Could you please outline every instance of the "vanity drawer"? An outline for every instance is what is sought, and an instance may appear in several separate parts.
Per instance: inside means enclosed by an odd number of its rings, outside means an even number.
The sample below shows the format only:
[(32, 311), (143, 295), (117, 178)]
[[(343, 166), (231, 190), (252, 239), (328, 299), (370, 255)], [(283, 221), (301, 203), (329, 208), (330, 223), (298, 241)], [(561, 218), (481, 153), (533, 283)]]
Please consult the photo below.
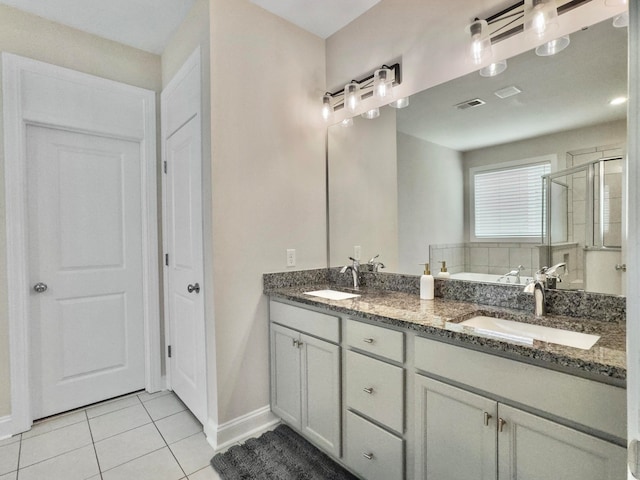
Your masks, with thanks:
[(270, 317), (271, 321), (314, 336), (331, 341), (335, 343), (339, 343), (340, 337), (340, 318), (322, 313), (271, 300), (270, 303)]
[(348, 407), (358, 411), (398, 432), (403, 432), (404, 382), (404, 374), (403, 369), (352, 351), (346, 351), (346, 402)]
[(345, 461), (354, 471), (367, 480), (387, 480), (403, 478), (403, 440), (351, 412), (346, 413), (346, 438)]
[(401, 363), (404, 361), (404, 334), (398, 331), (348, 319), (346, 322), (346, 341), (349, 346), (355, 348)]

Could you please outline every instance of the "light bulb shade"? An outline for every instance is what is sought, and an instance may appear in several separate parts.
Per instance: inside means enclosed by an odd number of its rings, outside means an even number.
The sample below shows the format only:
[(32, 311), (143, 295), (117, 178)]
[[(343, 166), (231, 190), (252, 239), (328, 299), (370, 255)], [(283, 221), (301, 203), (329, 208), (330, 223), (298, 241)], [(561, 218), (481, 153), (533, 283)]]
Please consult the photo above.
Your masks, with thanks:
[(388, 104), (392, 107), (399, 109), (408, 107), (409, 105), (409, 97), (402, 97)]
[(467, 27), (466, 30), (471, 37), (471, 43), (469, 53), (471, 60), (475, 65), (479, 65), (490, 59), (492, 54), (491, 42), (488, 29), (488, 23), (484, 20), (476, 20)]
[(345, 86), (344, 91), (344, 105), (348, 112), (354, 113), (357, 109), (359, 105), (361, 100), (360, 91), (360, 85), (356, 82), (351, 82)]
[(363, 113), (361, 116), (366, 119), (374, 119), (380, 116), (380, 112), (379, 108), (374, 108)]
[(549, 56), (554, 55), (560, 52), (568, 47), (570, 43), (570, 37), (567, 35), (555, 39), (538, 46), (535, 50), (536, 55), (541, 56)]
[(558, 26), (558, 14), (555, 0), (531, 0), (527, 7), (525, 5), (524, 26), (525, 36), (536, 40), (547, 39)]
[(330, 94), (325, 94), (323, 97), (322, 114), (323, 120), (328, 121), (331, 116), (333, 112), (332, 102), (332, 98)]
[(373, 82), (373, 86), (374, 94), (377, 98), (385, 100), (390, 100), (393, 96), (392, 87), (391, 70), (384, 67), (379, 69), (374, 72)]
[(617, 28), (621, 28), (628, 27), (629, 23), (629, 16), (628, 12), (625, 12), (621, 14), (616, 16), (613, 21), (613, 26)]
[(343, 121), (339, 124), (343, 127), (349, 127), (353, 126), (354, 122), (352, 117), (341, 120)]
[(507, 60), (501, 60), (501, 61), (493, 63), (482, 68), (479, 71), (480, 76), (485, 77), (493, 77), (498, 75), (504, 72), (507, 68)]

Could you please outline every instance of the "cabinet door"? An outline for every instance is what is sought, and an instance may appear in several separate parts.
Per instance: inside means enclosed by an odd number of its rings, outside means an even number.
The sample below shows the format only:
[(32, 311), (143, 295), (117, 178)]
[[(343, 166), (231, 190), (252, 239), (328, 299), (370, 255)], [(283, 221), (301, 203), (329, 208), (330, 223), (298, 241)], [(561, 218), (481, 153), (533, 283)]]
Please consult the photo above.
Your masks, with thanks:
[(626, 480), (626, 449), (575, 430), (511, 407), (499, 405), (499, 417), (506, 422), (502, 432), (498, 432), (499, 457), (499, 480), (549, 480)]
[(305, 335), (301, 335), (302, 347), (302, 430), (306, 435), (333, 455), (340, 457), (341, 453), (340, 391), (340, 347), (324, 341)]
[(298, 345), (300, 338), (300, 333), (275, 324), (271, 324), (271, 383), (272, 409), (275, 414), (291, 425), (300, 428), (301, 424), (301, 382), (300, 349)]
[(416, 479), (441, 480), (459, 480), (463, 479), (486, 480), (495, 480), (497, 476), (496, 455), (497, 451), (496, 436), (497, 405), (495, 401), (442, 383), (419, 375), (415, 375), (416, 405)]

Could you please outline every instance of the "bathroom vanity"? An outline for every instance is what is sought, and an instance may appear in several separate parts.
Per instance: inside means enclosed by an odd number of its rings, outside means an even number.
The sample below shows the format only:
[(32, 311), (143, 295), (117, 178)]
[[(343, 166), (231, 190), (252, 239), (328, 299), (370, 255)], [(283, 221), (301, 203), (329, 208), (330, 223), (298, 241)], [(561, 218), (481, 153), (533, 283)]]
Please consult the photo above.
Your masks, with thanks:
[[(417, 295), (389, 290), (363, 290), (358, 297), (335, 301), (304, 293), (328, 287), (318, 285), (270, 289), (271, 367), (272, 412), (362, 479), (504, 479), (508, 478), (610, 480), (626, 478), (626, 436), (625, 345), (624, 324), (557, 316), (537, 320), (526, 312), (439, 298), (432, 301), (420, 301)], [(596, 345), (587, 350), (534, 340), (531, 344), (513, 343), (459, 323), (479, 313), (490, 317), (511, 318), (527, 323), (559, 325), (564, 329), (599, 335)]]

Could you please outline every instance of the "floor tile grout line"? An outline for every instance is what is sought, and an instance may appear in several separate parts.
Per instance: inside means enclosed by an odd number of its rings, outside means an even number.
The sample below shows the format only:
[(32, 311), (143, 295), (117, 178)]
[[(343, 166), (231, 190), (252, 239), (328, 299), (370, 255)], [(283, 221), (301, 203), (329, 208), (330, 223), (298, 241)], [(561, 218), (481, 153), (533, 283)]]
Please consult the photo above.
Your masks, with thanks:
[[(152, 422), (155, 428), (158, 432), (163, 441), (164, 441), (165, 445), (183, 473), (186, 478), (187, 475), (184, 469), (173, 452), (164, 436), (156, 424), (156, 422), (152, 417)], [(143, 407), (149, 416), (151, 417), (151, 415), (148, 411), (146, 407), (143, 402)]]
[(92, 445), (98, 468), (99, 476), (101, 480), (102, 480), (102, 470), (100, 466), (100, 461), (98, 456), (96, 447), (95, 442), (93, 437), (93, 433), (91, 428), (91, 424), (90, 424), (87, 410), (85, 409), (84, 411), (86, 418), (92, 443)]
[(100, 472), (101, 478), (103, 474), (109, 472), (115, 469), (144, 457), (168, 447), (165, 445), (145, 453), (136, 457), (119, 464)]
[(20, 438), (18, 454), (16, 469), (16, 480), (18, 480), (19, 476), (20, 468), (20, 458), (22, 451), (22, 446), (23, 436), (24, 435), (20, 434)]

